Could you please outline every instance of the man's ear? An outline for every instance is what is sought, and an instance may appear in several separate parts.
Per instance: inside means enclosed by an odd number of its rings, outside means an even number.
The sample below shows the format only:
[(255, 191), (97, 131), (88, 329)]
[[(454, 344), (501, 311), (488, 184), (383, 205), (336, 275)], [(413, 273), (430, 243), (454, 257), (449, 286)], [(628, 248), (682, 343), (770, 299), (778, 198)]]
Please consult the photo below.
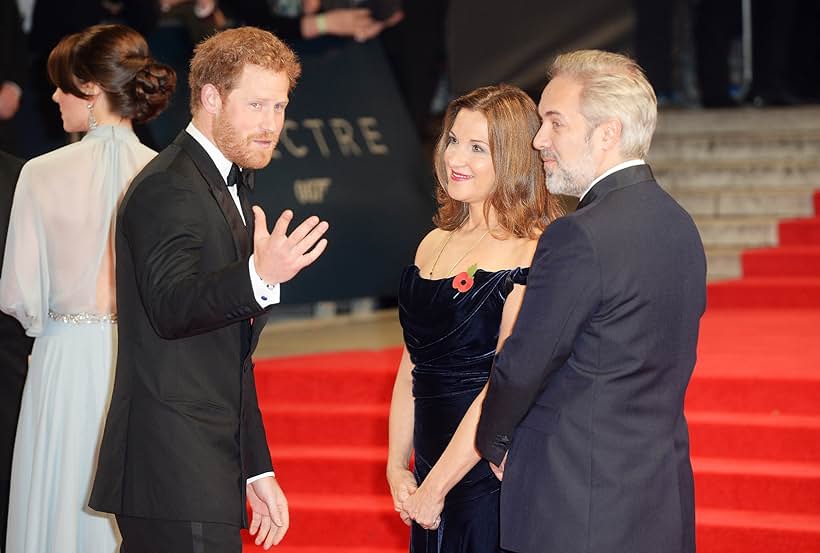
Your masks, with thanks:
[(614, 148), (618, 148), (620, 145), (622, 130), (622, 124), (620, 120), (616, 118), (612, 118), (605, 121), (599, 126), (601, 130), (601, 141), (602, 147), (606, 150), (610, 150)]
[(200, 95), (200, 101), (203, 108), (206, 112), (212, 115), (218, 114), (222, 108), (222, 101), (221, 96), (217, 88), (211, 84), (207, 84), (202, 87)]

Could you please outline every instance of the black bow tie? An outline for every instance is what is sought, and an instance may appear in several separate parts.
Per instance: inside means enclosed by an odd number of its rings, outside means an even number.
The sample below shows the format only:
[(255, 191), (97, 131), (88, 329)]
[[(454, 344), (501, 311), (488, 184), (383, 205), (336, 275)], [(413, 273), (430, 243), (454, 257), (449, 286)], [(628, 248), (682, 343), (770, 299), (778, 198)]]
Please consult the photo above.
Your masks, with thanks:
[(254, 172), (248, 169), (242, 170), (234, 163), (231, 167), (227, 179), (227, 186), (232, 186), (237, 185), (246, 187), (250, 191), (252, 191), (254, 187)]

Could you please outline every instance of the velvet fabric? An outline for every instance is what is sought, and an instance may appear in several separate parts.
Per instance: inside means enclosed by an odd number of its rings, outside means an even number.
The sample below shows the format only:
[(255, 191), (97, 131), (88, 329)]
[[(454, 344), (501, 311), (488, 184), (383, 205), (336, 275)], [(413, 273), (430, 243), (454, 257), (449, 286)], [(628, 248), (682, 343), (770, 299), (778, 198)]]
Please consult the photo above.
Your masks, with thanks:
[[(527, 268), (517, 268), (490, 272), (479, 269), (474, 274), (471, 287), (463, 292), (454, 288), (454, 277), (433, 280), (423, 278), (415, 265), (403, 270), (399, 292), (399, 315), (407, 348), (413, 363), (413, 394), (415, 399), (414, 446), (416, 479), (421, 483), (445, 449), (466, 411), (488, 380), (498, 342), (500, 322), (505, 301), (515, 284), (526, 284)], [(482, 459), (447, 495), (440, 525), (436, 531), (426, 531), (414, 523), (411, 534), (411, 553), (494, 553), (499, 551), (499, 482), (492, 473), (488, 463)]]

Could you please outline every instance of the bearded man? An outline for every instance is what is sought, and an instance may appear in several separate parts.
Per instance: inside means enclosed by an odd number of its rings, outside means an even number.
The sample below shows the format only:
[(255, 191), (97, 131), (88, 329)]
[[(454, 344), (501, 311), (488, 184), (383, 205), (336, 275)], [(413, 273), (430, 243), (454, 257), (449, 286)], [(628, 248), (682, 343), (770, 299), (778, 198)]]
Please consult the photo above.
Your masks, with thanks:
[(190, 71), (192, 121), (182, 133), (135, 177), (121, 204), (116, 225), (117, 293), (119, 333), (117, 372), (90, 504), (96, 510), (115, 513), (123, 538), (121, 553), (238, 553), (242, 550), (239, 528), (247, 526), (246, 497), (251, 507), (250, 531), (266, 549), (280, 542), (289, 526), (287, 501), (275, 478), (257, 399), (251, 358), (270, 306), (279, 301), (279, 287), (316, 259), (326, 248), (327, 223), (311, 216), (287, 236), (287, 227), (294, 214), (285, 210), (269, 234), (263, 210), (248, 204), (247, 188), (253, 185), (251, 171), (268, 165), (283, 126), (288, 97), (301, 70), (295, 54), (271, 33), (247, 27), (221, 32), (197, 46)]

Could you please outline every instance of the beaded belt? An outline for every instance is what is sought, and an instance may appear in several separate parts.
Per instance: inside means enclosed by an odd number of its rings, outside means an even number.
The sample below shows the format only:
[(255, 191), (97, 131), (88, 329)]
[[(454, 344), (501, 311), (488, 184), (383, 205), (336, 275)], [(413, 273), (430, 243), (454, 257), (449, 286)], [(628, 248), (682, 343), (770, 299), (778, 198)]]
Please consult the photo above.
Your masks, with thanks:
[(70, 324), (85, 324), (108, 323), (113, 324), (117, 322), (117, 314), (111, 314), (76, 313), (66, 314), (57, 313), (53, 311), (49, 310), (49, 318), (58, 322)]

